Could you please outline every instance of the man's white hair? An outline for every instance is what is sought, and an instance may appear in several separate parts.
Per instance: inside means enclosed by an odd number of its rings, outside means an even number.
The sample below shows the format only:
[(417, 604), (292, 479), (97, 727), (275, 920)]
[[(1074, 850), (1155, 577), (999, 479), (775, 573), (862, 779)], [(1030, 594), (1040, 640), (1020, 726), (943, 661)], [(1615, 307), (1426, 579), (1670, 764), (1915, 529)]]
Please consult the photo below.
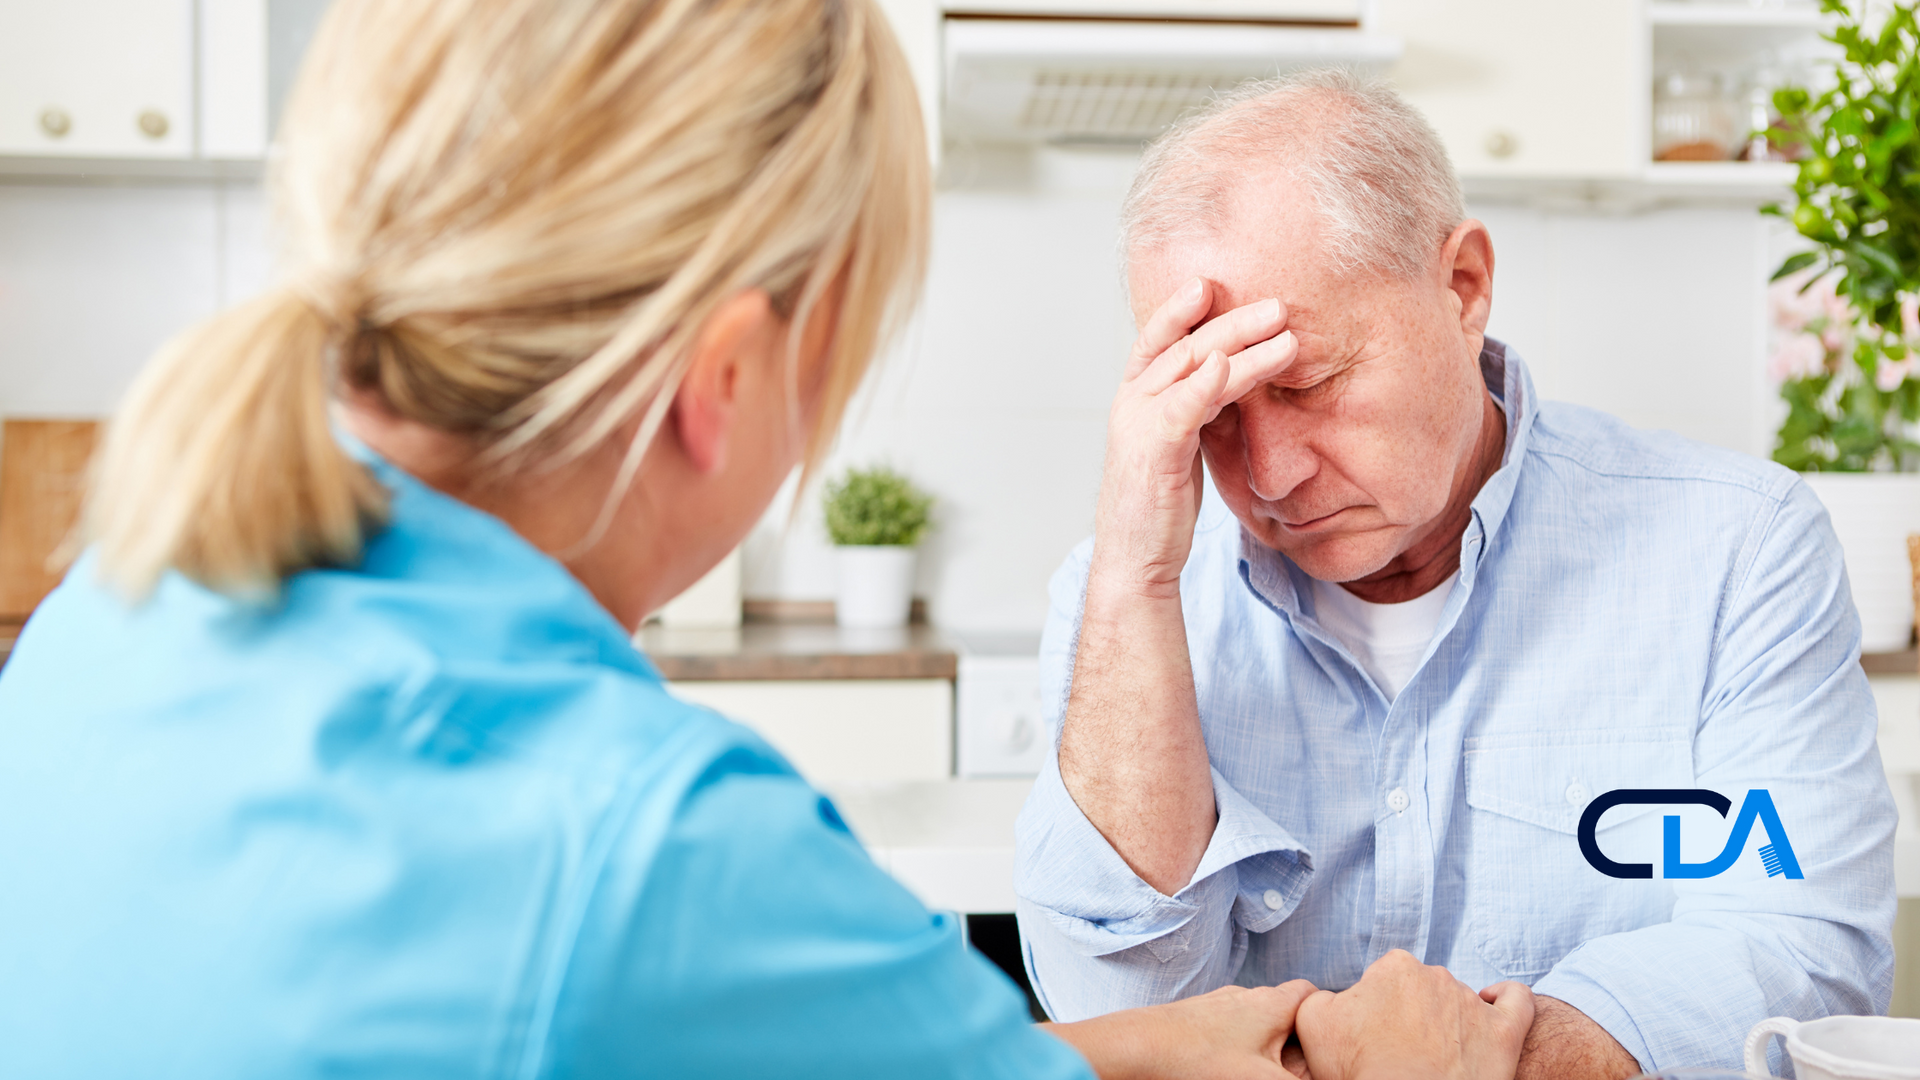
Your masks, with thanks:
[(1148, 147), (1122, 213), (1125, 252), (1129, 261), (1180, 240), (1218, 236), (1228, 228), (1235, 190), (1252, 171), (1281, 170), (1308, 189), (1323, 221), (1323, 252), (1341, 272), (1374, 271), (1410, 279), (1427, 271), (1440, 245), (1466, 217), (1458, 181), (1441, 141), (1420, 113), (1380, 82), (1364, 80), (1345, 69), (1321, 69), (1245, 84), (1182, 120)]

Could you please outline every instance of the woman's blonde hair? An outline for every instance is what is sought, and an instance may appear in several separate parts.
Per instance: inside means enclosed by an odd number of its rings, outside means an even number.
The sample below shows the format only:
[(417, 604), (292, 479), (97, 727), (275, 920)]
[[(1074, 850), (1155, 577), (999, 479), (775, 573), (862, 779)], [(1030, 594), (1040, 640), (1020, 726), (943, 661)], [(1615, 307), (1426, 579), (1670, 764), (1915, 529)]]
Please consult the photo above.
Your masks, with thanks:
[(797, 343), (808, 318), (836, 318), (823, 408), (805, 450), (817, 462), (872, 355), (914, 301), (924, 268), (929, 194), (924, 135), (908, 68), (872, 0), (339, 0), (325, 19), (290, 102), (272, 178), (276, 213), (291, 255), (288, 286), (216, 316), (168, 344), (142, 374), (107, 432), (85, 518), (108, 579), (139, 596), (170, 568), (223, 591), (271, 591), (288, 575), (314, 565), (350, 563), (385, 511), (385, 491), (334, 441), (329, 406), (341, 390), (376, 394), (396, 415), (471, 438), (497, 476), (571, 460), (638, 426), (608, 510), (661, 426), (701, 324), (720, 302), (744, 289), (767, 289)]

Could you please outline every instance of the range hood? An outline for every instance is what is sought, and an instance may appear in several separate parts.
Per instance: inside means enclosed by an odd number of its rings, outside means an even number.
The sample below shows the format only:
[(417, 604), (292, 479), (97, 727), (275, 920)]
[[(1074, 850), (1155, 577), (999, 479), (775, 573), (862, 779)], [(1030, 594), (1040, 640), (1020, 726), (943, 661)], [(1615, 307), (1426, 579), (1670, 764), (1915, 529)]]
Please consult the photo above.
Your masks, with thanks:
[(978, 143), (1135, 142), (1155, 136), (1187, 110), (1244, 81), (1312, 67), (1341, 66), (1376, 75), (1400, 57), (1399, 40), (1365, 31), (1358, 26), (1198, 19), (1164, 21), (1134, 17), (996, 17), (948, 13), (943, 25), (945, 137)]

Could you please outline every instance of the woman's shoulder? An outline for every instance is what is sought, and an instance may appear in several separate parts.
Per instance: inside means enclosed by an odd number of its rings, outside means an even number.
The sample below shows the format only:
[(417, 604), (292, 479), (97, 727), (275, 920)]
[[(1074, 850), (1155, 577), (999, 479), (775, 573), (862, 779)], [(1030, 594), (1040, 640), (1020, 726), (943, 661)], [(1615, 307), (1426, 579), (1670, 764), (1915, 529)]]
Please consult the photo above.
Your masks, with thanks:
[(189, 715), (198, 730), (238, 746), (269, 729), (282, 744), (306, 746), (316, 769), (444, 769), (485, 762), (496, 776), (563, 785), (578, 793), (608, 790), (674, 760), (727, 759), (754, 770), (791, 772), (784, 760), (752, 731), (675, 696), (617, 623), (561, 570), (512, 552), (466, 550), (464, 559), (429, 549), (395, 553), (393, 540), (372, 549), (367, 567), (301, 573), (270, 603), (217, 595), (172, 574), (143, 603), (129, 604), (98, 579), (84, 557), (28, 623), (0, 680), (0, 701), (27, 726), (49, 735), (108, 727), (117, 739), (160, 743)]

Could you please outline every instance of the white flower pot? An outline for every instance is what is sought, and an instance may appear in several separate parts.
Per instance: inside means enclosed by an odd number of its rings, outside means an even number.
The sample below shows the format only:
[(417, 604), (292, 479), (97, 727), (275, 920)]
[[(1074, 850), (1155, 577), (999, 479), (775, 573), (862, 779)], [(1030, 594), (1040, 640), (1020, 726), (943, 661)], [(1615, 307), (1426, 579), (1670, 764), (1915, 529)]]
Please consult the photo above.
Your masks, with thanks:
[(1862, 652), (1889, 652), (1906, 649), (1912, 636), (1914, 616), (1911, 567), (1905, 537), (1920, 530), (1920, 474), (1862, 473), (1806, 473), (1802, 477), (1825, 504), (1844, 553), (1848, 577), (1862, 624)]
[(895, 545), (861, 546), (836, 546), (837, 569), (836, 618), (840, 626), (854, 628), (888, 628), (905, 626), (908, 621), (912, 596), (915, 548)]

